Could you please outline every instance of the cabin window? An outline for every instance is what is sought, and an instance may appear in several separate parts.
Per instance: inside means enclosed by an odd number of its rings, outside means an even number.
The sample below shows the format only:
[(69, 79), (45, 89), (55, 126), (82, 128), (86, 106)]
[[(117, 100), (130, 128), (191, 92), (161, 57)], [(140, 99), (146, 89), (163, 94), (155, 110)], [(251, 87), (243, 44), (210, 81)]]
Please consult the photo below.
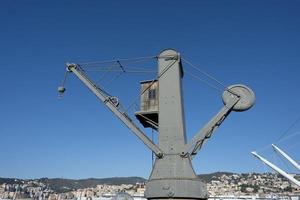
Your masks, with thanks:
[(148, 96), (149, 100), (155, 100), (156, 98), (156, 89), (149, 89), (149, 91)]

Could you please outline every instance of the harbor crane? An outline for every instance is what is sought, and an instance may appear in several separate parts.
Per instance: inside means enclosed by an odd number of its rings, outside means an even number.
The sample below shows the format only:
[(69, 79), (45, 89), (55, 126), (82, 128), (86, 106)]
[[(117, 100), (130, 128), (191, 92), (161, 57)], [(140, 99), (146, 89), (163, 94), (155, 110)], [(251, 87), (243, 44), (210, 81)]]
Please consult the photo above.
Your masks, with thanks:
[[(148, 92), (146, 107), (141, 108), (141, 112), (137, 112), (136, 116), (145, 127), (155, 127), (158, 132), (158, 141), (156, 145), (133, 121), (128, 115), (119, 108), (119, 103), (118, 99), (105, 93), (102, 88), (98, 86), (88, 78), (81, 66), (75, 63), (67, 63), (67, 72), (71, 72), (81, 80), (83, 84), (87, 86), (89, 90), (95, 94), (97, 98), (133, 132), (156, 156), (152, 171), (146, 186), (145, 198), (157, 200), (162, 199), (207, 199), (208, 195), (205, 184), (199, 178), (195, 172), (192, 165), (191, 160), (199, 151), (202, 147), (204, 143), (222, 123), (232, 111), (243, 111), (247, 110), (253, 106), (255, 99), (255, 95), (251, 89), (243, 85), (233, 85), (226, 88), (222, 96), (224, 105), (218, 113), (202, 128), (195, 134), (191, 141), (186, 141), (186, 137), (184, 115), (182, 91), (182, 79), (184, 75), (181, 56), (178, 52), (172, 49), (165, 49), (156, 58), (158, 62), (158, 70), (157, 79), (149, 82), (143, 82), (145, 88), (142, 92), (141, 96)], [(148, 110), (153, 107), (152, 102), (159, 102), (155, 110)], [(63, 93), (65, 91), (64, 87), (59, 87), (59, 92)], [(156, 88), (153, 87), (155, 83)]]

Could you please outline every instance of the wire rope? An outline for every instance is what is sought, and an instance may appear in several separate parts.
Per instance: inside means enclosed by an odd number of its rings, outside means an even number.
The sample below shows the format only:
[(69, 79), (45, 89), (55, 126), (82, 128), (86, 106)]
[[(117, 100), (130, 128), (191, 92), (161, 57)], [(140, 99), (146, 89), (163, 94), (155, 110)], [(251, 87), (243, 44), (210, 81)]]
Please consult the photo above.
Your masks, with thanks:
[(156, 78), (152, 80), (150, 84), (144, 89), (140, 95), (136, 97), (133, 101), (127, 108), (125, 111), (125, 112), (133, 106), (140, 97), (142, 95), (149, 89), (151, 88), (151, 87), (155, 82), (157, 80), (166, 72), (175, 64), (176, 60), (174, 60), (174, 61), (169, 64), (169, 65), (165, 67), (163, 71), (159, 74), (158, 74)]
[[(137, 114), (143, 118), (149, 121), (150, 123), (152, 123), (152, 124), (150, 124), (152, 126), (155, 125), (156, 127), (158, 127), (158, 123), (156, 123), (155, 121), (151, 120), (151, 119), (141, 114)], [(152, 124), (154, 124), (152, 125)]]
[(280, 163), (284, 166), (290, 171), (292, 171), (290, 166), (288, 165), (286, 160), (283, 159), (281, 155), (278, 155), (278, 153), (274, 148), (273, 151), (274, 152), (276, 153), (273, 153), (277, 155), (276, 158), (280, 157), (278, 158), (280, 159), (276, 159), (282, 161)]
[(261, 152), (273, 146), (270, 145), (272, 144), (267, 144), (269, 145), (266, 145), (261, 148), (256, 149), (255, 151), (257, 152)]
[(103, 61), (89, 62), (83, 63), (79, 63), (80, 65), (84, 65), (86, 66), (96, 64), (102, 64), (115, 62), (120, 61), (118, 62), (123, 61), (132, 61), (143, 60), (154, 59), (158, 57), (156, 56), (147, 56), (143, 57), (129, 58), (119, 59), (107, 60)]
[(203, 79), (202, 79), (199, 77), (189, 72), (185, 69), (184, 72), (185, 73), (194, 78), (202, 82), (208, 86), (216, 90), (223, 92), (224, 91), (219, 88), (211, 84), (207, 81)]
[(300, 120), (300, 115), (298, 118), (297, 117), (295, 121), (293, 121), (293, 122), (284, 132), (277, 140), (277, 142), (281, 141), (289, 132)]
[(120, 72), (116, 75), (109, 81), (105, 84), (109, 85), (114, 81), (118, 79), (124, 72), (122, 71)]
[[(154, 153), (152, 150), (151, 152), (152, 166), (154, 166), (155, 156), (154, 158)], [(154, 132), (152, 127), (151, 129), (151, 139), (154, 144)]]
[(196, 66), (192, 63), (186, 59), (184, 58), (182, 58), (182, 60), (193, 68), (197, 71), (201, 73), (216, 83), (217, 83), (220, 87), (221, 85), (220, 90), (224, 91), (224, 90), (229, 92), (234, 95), (238, 97), (240, 97), (240, 95), (239, 95), (235, 92), (230, 89), (223, 83), (205, 71)]
[[(105, 72), (95, 83), (96, 85), (100, 83), (108, 74), (110, 72), (111, 72), (112, 69), (109, 69), (106, 71)], [(111, 66), (110, 68), (112, 68)]]
[(299, 140), (296, 141), (298, 142), (291, 145), (290, 145), (285, 149), (287, 150), (291, 150), (295, 148), (297, 145), (298, 147), (299, 148), (298, 144), (299, 146)]
[(214, 81), (221, 86), (222, 86), (222, 89), (227, 88), (225, 85), (226, 84), (224, 84), (220, 81), (205, 71), (201, 69), (198, 67), (197, 67), (189, 61), (187, 59), (183, 58), (182, 59), (183, 61), (192, 67), (196, 70), (208, 77), (210, 79)]
[(67, 71), (65, 71), (63, 79), (61, 86), (64, 87), (64, 86), (66, 82), (67, 77), (69, 72)]
[[(106, 71), (110, 72), (108, 71), (115, 72), (123, 72), (123, 70), (117, 69), (110, 69), (112, 70), (106, 69), (95, 69), (91, 70), (89, 69), (84, 71), (91, 72), (108, 72)], [(158, 71), (152, 70), (127, 70), (126, 68), (126, 74), (127, 72), (130, 73), (155, 73)]]
[(281, 143), (286, 140), (287, 140), (292, 137), (296, 136), (300, 134), (300, 131), (298, 131), (294, 133), (289, 135), (286, 137), (285, 137), (278, 142), (276, 143)]

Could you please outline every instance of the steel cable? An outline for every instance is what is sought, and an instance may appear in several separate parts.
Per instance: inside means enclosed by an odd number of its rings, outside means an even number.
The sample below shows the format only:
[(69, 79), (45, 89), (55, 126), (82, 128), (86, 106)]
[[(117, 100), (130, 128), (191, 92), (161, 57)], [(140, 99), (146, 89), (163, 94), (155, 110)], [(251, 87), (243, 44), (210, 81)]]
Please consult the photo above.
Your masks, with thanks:
[(200, 69), (193, 64), (189, 61), (183, 58), (181, 59), (196, 70), (208, 77), (210, 79), (214, 81), (221, 86), (222, 86), (222, 89), (227, 88), (223, 83), (215, 78), (214, 77), (203, 70)]
[(125, 112), (133, 106), (140, 97), (142, 95), (155, 83), (155, 80), (157, 80), (166, 72), (175, 64), (176, 60), (175, 60), (171, 63), (165, 68), (164, 69), (160, 74), (158, 74), (156, 78), (151, 81), (152, 82), (148, 85), (149, 86), (145, 88), (140, 95), (136, 97), (133, 101), (127, 108), (125, 111)]
[[(235, 92), (230, 89), (223, 83), (205, 71), (201, 69), (198, 67), (197, 67), (189, 61), (187, 59), (181, 58), (182, 60), (193, 68), (207, 77), (215, 82), (220, 86), (221, 86), (219, 90), (223, 91), (227, 91), (234, 95), (238, 97), (240, 97), (240, 95), (239, 95)], [(207, 84), (211, 87), (212, 84)], [(213, 86), (214, 90), (215, 89), (217, 88)], [(200, 80), (203, 82), (204, 82), (206, 81)], [(199, 78), (197, 79), (202, 79), (200, 78)]]
[(286, 136), (291, 129), (300, 121), (300, 116), (297, 118), (296, 119), (284, 132), (276, 141), (278, 142), (282, 140), (284, 137), (285, 136)]
[(157, 58), (157, 56), (149, 56), (145, 57), (139, 57), (133, 58), (117, 59), (103, 61), (89, 62), (83, 63), (79, 63), (80, 65), (84, 65), (86, 66), (96, 64), (100, 64), (111, 63), (119, 61), (119, 62), (122, 61), (137, 61), (141, 60), (141, 62), (144, 60), (148, 60)]

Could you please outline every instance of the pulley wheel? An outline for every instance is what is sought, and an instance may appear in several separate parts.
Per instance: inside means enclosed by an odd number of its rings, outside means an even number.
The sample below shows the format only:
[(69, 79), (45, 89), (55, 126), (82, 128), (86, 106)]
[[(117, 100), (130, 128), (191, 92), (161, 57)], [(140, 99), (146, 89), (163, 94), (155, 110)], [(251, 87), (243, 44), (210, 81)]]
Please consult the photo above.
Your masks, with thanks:
[(238, 102), (234, 105), (233, 110), (236, 111), (240, 112), (243, 111), (250, 109), (254, 104), (255, 100), (255, 95), (253, 91), (248, 87), (244, 85), (236, 84), (238, 85), (232, 85), (227, 88), (223, 93), (222, 99), (224, 104), (227, 104), (233, 96), (238, 95), (240, 98)]

